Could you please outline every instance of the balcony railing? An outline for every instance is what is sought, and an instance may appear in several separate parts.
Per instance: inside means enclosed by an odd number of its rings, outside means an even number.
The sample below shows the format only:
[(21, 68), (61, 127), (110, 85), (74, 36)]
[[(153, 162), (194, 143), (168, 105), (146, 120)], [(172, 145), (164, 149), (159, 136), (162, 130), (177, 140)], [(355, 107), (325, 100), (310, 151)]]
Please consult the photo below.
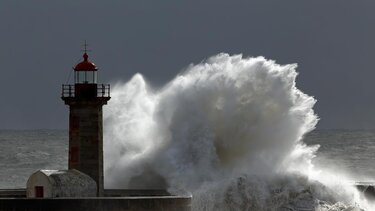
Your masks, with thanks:
[[(96, 97), (110, 97), (110, 85), (108, 84), (95, 84), (97, 85), (96, 92)], [(63, 84), (62, 87), (62, 97), (75, 97), (77, 91), (75, 85), (73, 85), (67, 84), (69, 85)]]
[(110, 97), (110, 85), (108, 84), (98, 84), (97, 91), (97, 97)]

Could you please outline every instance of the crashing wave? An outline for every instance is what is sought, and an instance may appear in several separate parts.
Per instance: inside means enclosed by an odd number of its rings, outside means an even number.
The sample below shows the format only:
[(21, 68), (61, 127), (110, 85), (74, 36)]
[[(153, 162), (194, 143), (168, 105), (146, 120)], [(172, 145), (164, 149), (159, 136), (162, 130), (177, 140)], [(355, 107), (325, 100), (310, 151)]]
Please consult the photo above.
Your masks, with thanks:
[(262, 57), (252, 58), (244, 58), (240, 55), (218, 54), (197, 65), (191, 65), (183, 72), (162, 88), (157, 90), (150, 88), (142, 76), (137, 73), (128, 83), (116, 85), (113, 90), (112, 99), (105, 111), (105, 174), (107, 187), (140, 188), (168, 188), (171, 192), (183, 189), (193, 192), (193, 210), (351, 210), (370, 209), (368, 204), (354, 188), (337, 183), (337, 176), (318, 171), (311, 163), (319, 146), (307, 146), (302, 141), (304, 135), (315, 128), (318, 119), (313, 110), (315, 99), (303, 93), (295, 86), (297, 64), (279, 65)]

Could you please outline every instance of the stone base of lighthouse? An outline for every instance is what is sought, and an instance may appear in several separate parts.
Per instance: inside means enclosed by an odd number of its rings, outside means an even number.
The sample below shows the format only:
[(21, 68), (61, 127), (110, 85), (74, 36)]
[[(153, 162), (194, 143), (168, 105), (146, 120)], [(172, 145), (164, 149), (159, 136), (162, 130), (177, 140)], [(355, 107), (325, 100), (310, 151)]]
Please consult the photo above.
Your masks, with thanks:
[(69, 105), (70, 109), (69, 122), (69, 169), (76, 169), (88, 175), (94, 179), (98, 186), (98, 196), (103, 196), (104, 183), (103, 172), (103, 140), (102, 107), (110, 98), (98, 97), (90, 99), (64, 98), (65, 103)]

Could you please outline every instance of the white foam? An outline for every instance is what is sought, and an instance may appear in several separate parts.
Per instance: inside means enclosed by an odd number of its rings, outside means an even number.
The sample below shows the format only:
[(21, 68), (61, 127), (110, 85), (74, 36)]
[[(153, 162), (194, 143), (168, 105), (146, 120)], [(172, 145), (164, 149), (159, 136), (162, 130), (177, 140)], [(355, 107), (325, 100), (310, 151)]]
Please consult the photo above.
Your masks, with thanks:
[[(190, 65), (185, 71), (159, 90), (151, 90), (140, 73), (124, 84), (118, 84), (113, 88), (111, 101), (105, 108), (105, 187), (130, 187), (135, 178), (147, 178), (147, 185), (160, 182), (160, 177), (165, 180), (170, 191), (187, 190), (192, 192), (194, 197), (193, 206), (195, 210), (269, 210), (278, 210), (292, 208), (302, 210), (297, 206), (304, 206), (308, 209), (325, 210), (338, 210), (342, 202), (345, 209), (356, 203), (363, 207), (367, 206), (354, 189), (347, 188), (339, 193), (329, 188), (338, 188), (330, 181), (322, 179), (323, 174), (314, 168), (311, 162), (318, 147), (307, 147), (301, 140), (306, 133), (314, 129), (318, 119), (312, 110), (316, 100), (296, 88), (296, 64), (286, 65), (279, 65), (262, 57), (252, 58), (244, 58), (240, 55), (218, 54), (197, 65)], [(355, 195), (353, 200), (348, 198)]]

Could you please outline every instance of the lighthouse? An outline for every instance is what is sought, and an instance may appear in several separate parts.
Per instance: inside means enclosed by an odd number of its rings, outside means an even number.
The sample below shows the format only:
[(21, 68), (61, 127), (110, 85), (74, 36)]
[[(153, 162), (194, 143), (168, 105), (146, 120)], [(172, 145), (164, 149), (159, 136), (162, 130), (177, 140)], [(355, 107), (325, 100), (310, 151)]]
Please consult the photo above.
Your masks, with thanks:
[(97, 182), (97, 196), (103, 196), (104, 189), (103, 162), (103, 112), (102, 108), (110, 99), (110, 84), (98, 84), (98, 69), (96, 65), (90, 61), (86, 49), (83, 55), (83, 60), (74, 67), (74, 84), (66, 84), (62, 85), (62, 99), (69, 108), (69, 155), (68, 168), (80, 171), (88, 175)]

